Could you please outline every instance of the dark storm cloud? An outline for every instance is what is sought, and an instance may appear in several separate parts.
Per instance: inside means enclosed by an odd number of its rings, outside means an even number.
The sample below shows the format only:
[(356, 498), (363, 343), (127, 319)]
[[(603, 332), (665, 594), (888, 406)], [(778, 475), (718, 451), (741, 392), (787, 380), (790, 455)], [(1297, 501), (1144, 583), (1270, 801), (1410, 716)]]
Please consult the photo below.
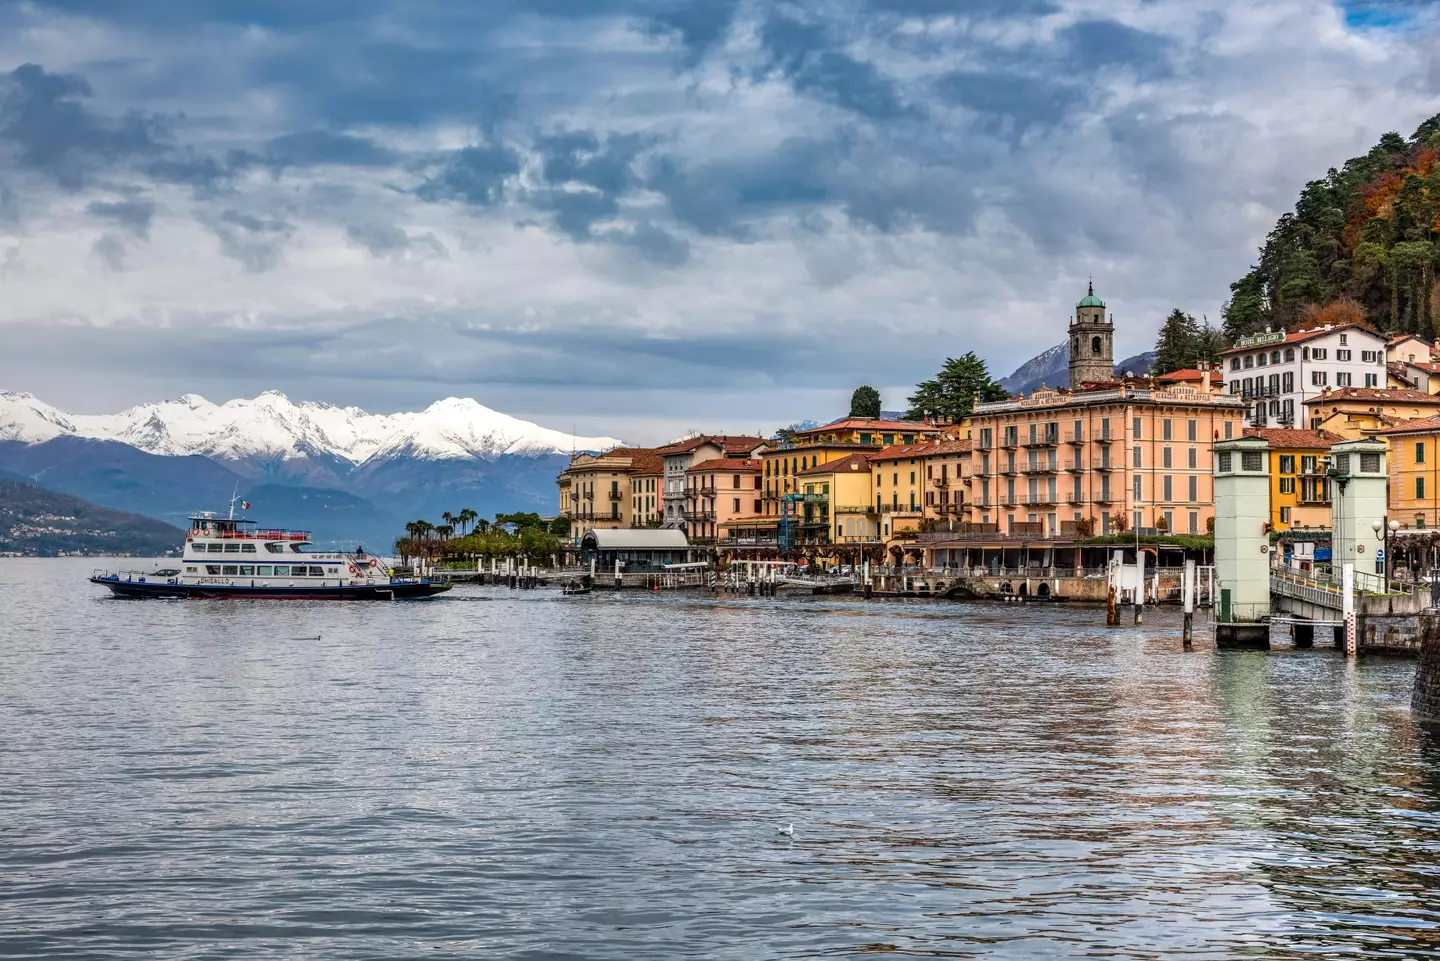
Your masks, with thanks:
[(797, 92), (808, 94), (876, 121), (892, 120), (915, 113), (915, 109), (905, 106), (894, 81), (884, 75), (872, 63), (856, 59), (833, 42), (822, 27), (781, 15), (774, 15), (767, 20), (760, 32), (761, 43), (770, 55), (769, 70), (777, 71), (788, 79)]
[(1132, 68), (1141, 79), (1152, 80), (1171, 75), (1170, 54), (1175, 44), (1168, 38), (1134, 28), (1113, 20), (1082, 20), (1059, 31), (1059, 38), (1066, 48), (1065, 66), (1072, 71), (1083, 71), (1106, 66), (1122, 66)]
[(1061, 8), (1050, 0), (867, 0), (871, 9), (913, 17), (927, 18), (948, 17), (979, 20), (1032, 18), (1057, 13)]
[(979, 115), (981, 129), (994, 136), (1022, 136), (1033, 127), (1050, 128), (1061, 124), (1074, 115), (1074, 110), (1086, 98), (1083, 89), (1068, 82), (1016, 73), (990, 73), (956, 70), (942, 76), (935, 81), (935, 91), (944, 101), (967, 109)]
[(516, 151), (504, 145), (474, 145), (455, 151), (440, 163), (439, 168), (416, 191), (417, 197), (428, 202), (454, 201), (477, 207), (492, 207), (500, 203), (504, 196), (506, 180), (520, 172), (520, 157)]
[(258, 217), (229, 208), (209, 227), (219, 240), (222, 253), (239, 262), (250, 272), (263, 272), (273, 269), (280, 260), (285, 242), (294, 232), (294, 225), (281, 220)]
[(738, 7), (738, 0), (682, 0), (660, 8), (649, 19), (646, 30), (653, 35), (675, 35), (685, 51), (684, 60), (685, 66), (694, 66), (714, 47), (722, 41), (730, 28)]
[(13, 147), (18, 166), (40, 172), (67, 188), (77, 191), (94, 171), (117, 161), (160, 152), (163, 125), (158, 117), (137, 110), (115, 119), (90, 110), (84, 102), (94, 94), (84, 77), (51, 73), (38, 64), (27, 63), (0, 77), (0, 141)]
[(274, 138), (265, 144), (263, 153), (269, 163), (278, 166), (313, 166), (329, 164), (376, 167), (393, 165), (398, 158), (395, 152), (378, 145), (368, 138), (325, 130), (312, 130)]
[(124, 200), (115, 202), (99, 201), (91, 202), (86, 209), (93, 216), (112, 221), (120, 225), (133, 235), (142, 239), (148, 238), (150, 225), (155, 211), (155, 203), (145, 200)]

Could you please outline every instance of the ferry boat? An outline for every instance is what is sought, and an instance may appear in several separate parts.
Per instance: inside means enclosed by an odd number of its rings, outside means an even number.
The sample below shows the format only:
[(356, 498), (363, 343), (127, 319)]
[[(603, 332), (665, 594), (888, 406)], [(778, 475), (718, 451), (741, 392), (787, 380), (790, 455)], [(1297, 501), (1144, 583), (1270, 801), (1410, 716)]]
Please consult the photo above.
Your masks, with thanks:
[(354, 552), (312, 552), (310, 531), (259, 528), (253, 521), (233, 517), (233, 505), (228, 518), (204, 511), (191, 516), (180, 566), (147, 572), (123, 571), (96, 571), (89, 580), (123, 597), (141, 597), (387, 600), (425, 598), (450, 590), (451, 585), (420, 577), (396, 577), (382, 559), (358, 549)]

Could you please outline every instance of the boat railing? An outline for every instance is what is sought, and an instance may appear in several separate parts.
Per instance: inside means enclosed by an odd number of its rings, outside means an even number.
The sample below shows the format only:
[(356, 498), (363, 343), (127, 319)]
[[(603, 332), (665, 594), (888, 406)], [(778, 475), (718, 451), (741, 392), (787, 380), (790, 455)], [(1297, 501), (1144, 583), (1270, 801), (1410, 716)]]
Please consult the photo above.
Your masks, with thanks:
[(240, 540), (279, 540), (307, 542), (311, 539), (311, 532), (307, 531), (282, 530), (278, 529), (260, 529), (240, 531), (228, 531), (220, 532), (191, 529), (190, 535), (221, 540), (231, 539)]
[(92, 579), (122, 583), (149, 583), (171, 585), (180, 584), (180, 576), (156, 576), (152, 571), (111, 571), (103, 569), (93, 569), (92, 574)]

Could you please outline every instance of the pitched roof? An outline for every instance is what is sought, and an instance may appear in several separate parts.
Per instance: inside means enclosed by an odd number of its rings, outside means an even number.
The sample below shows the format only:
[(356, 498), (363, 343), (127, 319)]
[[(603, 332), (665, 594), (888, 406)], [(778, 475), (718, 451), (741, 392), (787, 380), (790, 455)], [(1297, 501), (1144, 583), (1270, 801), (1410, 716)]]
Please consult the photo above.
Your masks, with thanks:
[(796, 432), (796, 436), (802, 436), (836, 430), (920, 431), (939, 431), (938, 426), (916, 421), (897, 421), (867, 418), (847, 418), (832, 423)]
[(759, 460), (743, 458), (719, 458), (701, 462), (689, 468), (686, 473), (697, 473), (709, 471), (761, 471), (763, 464)]
[(1433, 432), (1440, 431), (1440, 413), (1429, 417), (1407, 420), (1394, 427), (1376, 432), (1383, 434), (1399, 434), (1417, 432)]
[[(1161, 382), (1198, 382), (1204, 379), (1206, 373), (1194, 368), (1185, 368), (1157, 376), (1156, 381)], [(1223, 374), (1213, 370), (1208, 373), (1212, 383), (1223, 382)]]
[(853, 453), (844, 457), (798, 471), (798, 476), (811, 475), (832, 474), (853, 471), (869, 471), (869, 455), (865, 453)]
[(750, 451), (764, 443), (763, 439), (757, 436), (741, 435), (698, 435), (674, 443), (665, 448), (666, 454), (675, 454), (693, 451), (703, 444), (709, 443), (726, 451)]
[(1325, 430), (1309, 430), (1294, 428), (1249, 428), (1244, 431), (1244, 436), (1265, 439), (1273, 449), (1329, 449), (1332, 444), (1342, 441), (1344, 437)]
[(870, 461), (918, 458), (965, 452), (972, 450), (972, 440), (945, 440), (944, 441), (924, 442), (906, 445), (892, 445), (870, 455)]
[(1424, 339), (1415, 334), (1401, 334), (1390, 338), (1387, 342), (1387, 347), (1394, 346), (1407, 340), (1414, 339), (1433, 347), (1434, 346), (1431, 342)]
[(1275, 341), (1267, 343), (1233, 347), (1220, 353), (1225, 354), (1247, 352), (1259, 349), (1269, 349), (1281, 346), (1290, 346), (1330, 334), (1352, 329), (1356, 329), (1383, 339), (1383, 335), (1364, 325), (1356, 323), (1347, 323), (1301, 331), (1287, 332), (1283, 341)]
[(1421, 390), (1356, 387), (1339, 388), (1305, 400), (1305, 405), (1311, 405), (1345, 401), (1359, 401), (1368, 400), (1386, 403), (1407, 403), (1440, 405), (1440, 396), (1429, 394)]

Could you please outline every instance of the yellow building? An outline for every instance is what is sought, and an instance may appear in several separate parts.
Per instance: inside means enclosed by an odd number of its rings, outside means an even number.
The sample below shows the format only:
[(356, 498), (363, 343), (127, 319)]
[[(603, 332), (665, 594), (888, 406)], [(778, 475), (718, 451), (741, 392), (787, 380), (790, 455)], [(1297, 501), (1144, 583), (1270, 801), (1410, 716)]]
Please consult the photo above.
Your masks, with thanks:
[(881, 540), (875, 517), (871, 512), (871, 472), (867, 454), (853, 451), (845, 456), (801, 471), (797, 479), (799, 500), (793, 502), (797, 505), (798, 532), (797, 547), (879, 548)]
[(971, 467), (972, 440), (944, 440), (928, 444), (923, 458), (925, 475), (924, 516), (939, 522), (963, 522), (969, 520), (970, 502), (970, 489), (973, 479)]
[(879, 532), (889, 551), (898, 542), (913, 542), (924, 514), (926, 480), (925, 467), (932, 445), (922, 443), (887, 447), (869, 457), (874, 515), (878, 520)]
[(649, 526), (658, 523), (664, 505), (660, 487), (663, 470), (662, 449), (616, 448), (605, 453), (583, 453), (574, 455), (566, 471), (557, 477), (561, 512), (572, 521), (572, 536), (578, 536), (588, 529), (614, 529)]
[(1380, 432), (1379, 437), (1389, 443), (1389, 468), (1388, 515), (1408, 528), (1432, 528), (1440, 524), (1440, 466), (1440, 414), (1410, 421)]
[(1332, 445), (1345, 438), (1325, 431), (1277, 428), (1247, 429), (1244, 435), (1262, 438), (1270, 444), (1270, 523), (1273, 530), (1329, 529), (1331, 520), (1329, 481), (1325, 474), (1323, 460)]

